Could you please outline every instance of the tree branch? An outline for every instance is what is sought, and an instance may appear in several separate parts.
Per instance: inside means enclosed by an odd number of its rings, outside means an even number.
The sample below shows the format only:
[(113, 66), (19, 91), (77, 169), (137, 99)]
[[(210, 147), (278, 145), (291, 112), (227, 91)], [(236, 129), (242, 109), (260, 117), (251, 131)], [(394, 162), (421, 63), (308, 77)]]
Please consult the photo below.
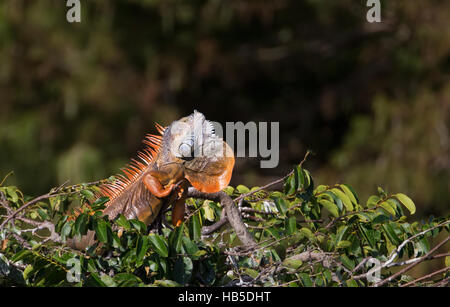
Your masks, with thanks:
[[(46, 194), (39, 196), (28, 202), (23, 205), (15, 211), (8, 215), (8, 217), (4, 220), (0, 226), (0, 232), (10, 220), (17, 216), (17, 214), (21, 212), (27, 208), (33, 205), (42, 200), (57, 196), (70, 194), (70, 192), (61, 193), (57, 193), (64, 187), (65, 183), (64, 184)], [(5, 206), (5, 203), (1, 205)]]
[[(192, 187), (191, 186), (188, 190), (187, 196), (195, 198), (208, 199), (213, 201), (220, 202), (224, 208), (226, 212), (226, 217), (221, 217), (220, 221), (213, 226), (217, 229), (228, 221), (235, 231), (237, 236), (246, 247), (251, 247), (257, 244), (256, 243), (242, 220), (240, 213), (232, 199), (223, 191), (215, 193), (204, 193), (199, 191)], [(220, 226), (216, 226), (219, 223)], [(212, 229), (208, 229), (209, 232)]]

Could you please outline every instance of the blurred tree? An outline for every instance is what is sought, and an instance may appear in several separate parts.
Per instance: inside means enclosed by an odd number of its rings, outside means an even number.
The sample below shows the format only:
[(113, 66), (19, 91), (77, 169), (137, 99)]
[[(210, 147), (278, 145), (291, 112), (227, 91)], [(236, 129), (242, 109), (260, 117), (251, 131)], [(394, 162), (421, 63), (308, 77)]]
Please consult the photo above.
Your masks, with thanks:
[[(446, 1), (383, 1), (381, 23), (368, 23), (365, 18), (367, 10), (366, 1), (287, 0), (277, 1), (233, 0), (135, 0), (107, 2), (98, 0), (82, 1), (81, 23), (67, 23), (65, 1), (42, 0), (38, 1), (4, 0), (0, 5), (0, 176), (14, 170), (10, 183), (20, 185), (27, 194), (39, 194), (68, 179), (72, 181), (94, 180), (114, 173), (136, 153), (144, 134), (154, 132), (153, 121), (166, 124), (196, 108), (215, 121), (279, 121), (281, 130), (280, 147), (281, 165), (275, 169), (259, 169), (255, 159), (239, 159), (232, 183), (260, 184), (285, 173), (310, 147), (317, 153), (310, 166), (331, 182), (334, 175), (345, 179), (359, 190), (366, 191), (374, 185), (369, 176), (376, 171), (379, 178), (389, 178), (389, 188), (407, 191), (421, 208), (448, 210), (448, 146), (440, 144), (448, 133), (448, 74), (450, 66), (450, 3)], [(424, 198), (415, 191), (418, 184), (428, 185), (437, 194), (431, 198)], [(345, 163), (359, 163), (349, 175), (343, 171)], [(394, 138), (403, 140), (399, 149), (389, 148)], [(411, 164), (418, 163), (418, 173), (413, 171)]]

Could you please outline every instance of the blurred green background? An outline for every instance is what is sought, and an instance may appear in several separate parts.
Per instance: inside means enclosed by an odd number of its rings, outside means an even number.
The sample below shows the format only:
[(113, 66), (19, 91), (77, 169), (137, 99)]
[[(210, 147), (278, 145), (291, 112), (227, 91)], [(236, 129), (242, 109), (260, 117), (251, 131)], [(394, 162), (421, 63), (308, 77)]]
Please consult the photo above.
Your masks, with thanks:
[(0, 6), (0, 178), (14, 170), (7, 183), (19, 186), (27, 195), (38, 195), (67, 180), (73, 184), (107, 177), (117, 172), (141, 147), (144, 134), (156, 132), (154, 121), (165, 125), (197, 109), (213, 121), (280, 121), (280, 165), (274, 169), (260, 169), (258, 159), (238, 159), (231, 184), (261, 185), (281, 176), (302, 159), (308, 148), (316, 152), (305, 165), (312, 173), (318, 183), (346, 182), (353, 186), (363, 200), (380, 185), (389, 192), (402, 192), (411, 196), (416, 203), (419, 217), (448, 214), (450, 209), (450, 132), (450, 1), (382, 1), (381, 23), (368, 24), (366, 1), (344, 0), (286, 0), (268, 1), (236, 0), (134, 0), (125, 1), (81, 0), (81, 23), (67, 23), (65, 0), (2, 0)]

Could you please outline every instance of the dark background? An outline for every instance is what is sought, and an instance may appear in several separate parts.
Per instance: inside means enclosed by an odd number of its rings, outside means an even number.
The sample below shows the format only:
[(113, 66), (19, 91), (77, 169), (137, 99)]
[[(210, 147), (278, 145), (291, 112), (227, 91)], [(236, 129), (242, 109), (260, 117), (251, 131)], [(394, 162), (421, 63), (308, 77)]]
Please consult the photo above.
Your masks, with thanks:
[(260, 185), (282, 176), (302, 160), (307, 148), (314, 151), (304, 166), (311, 171), (316, 183), (331, 184), (344, 181), (354, 187), (363, 203), (379, 184), (389, 192), (402, 192), (412, 197), (418, 208), (417, 218), (449, 213), (450, 123), (450, 1), (382, 1), (381, 23), (368, 23), (366, 1), (344, 0), (279, 0), (275, 1), (229, 0), (143, 0), (125, 1), (81, 0), (81, 23), (67, 23), (65, 0), (3, 0), (0, 6), (0, 178), (14, 170), (6, 183), (17, 185), (28, 195), (38, 195), (69, 179), (72, 184), (101, 179), (116, 173), (143, 147), (141, 141), (146, 133), (155, 133), (154, 122), (165, 125), (197, 109), (213, 121), (280, 121), (280, 165), (274, 169), (260, 169), (258, 159), (238, 159), (231, 184)]

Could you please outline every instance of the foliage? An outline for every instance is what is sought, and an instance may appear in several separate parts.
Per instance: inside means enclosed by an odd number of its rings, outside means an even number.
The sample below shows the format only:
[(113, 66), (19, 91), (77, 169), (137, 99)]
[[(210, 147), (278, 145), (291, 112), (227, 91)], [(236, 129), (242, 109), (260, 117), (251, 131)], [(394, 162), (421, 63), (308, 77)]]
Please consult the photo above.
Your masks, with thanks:
[[(55, 189), (40, 201), (33, 202), (14, 186), (0, 186), (2, 210), (1, 224), (0, 281), (2, 285), (53, 286), (221, 286), (239, 285), (256, 286), (372, 286), (381, 281), (382, 285), (395, 286), (409, 284), (414, 278), (405, 274), (395, 276), (393, 268), (408, 265), (444, 255), (433, 255), (433, 239), (443, 234), (448, 238), (450, 218), (431, 218), (425, 222), (408, 222), (408, 216), (416, 211), (413, 201), (403, 193), (388, 194), (380, 188), (365, 201), (361, 201), (351, 186), (344, 184), (315, 186), (310, 172), (298, 165), (285, 179), (283, 190), (269, 191), (257, 187), (250, 189), (242, 185), (226, 188), (225, 192), (236, 199), (244, 220), (257, 243), (251, 247), (242, 246), (232, 228), (226, 226), (209, 236), (202, 236), (202, 227), (219, 221), (222, 209), (220, 204), (210, 200), (188, 199), (187, 204), (188, 211), (186, 221), (179, 228), (147, 231), (147, 227), (139, 220), (127, 220), (122, 214), (113, 221), (101, 216), (107, 198), (92, 199), (98, 183), (87, 184)], [(98, 242), (84, 251), (74, 251), (62, 243), (68, 238), (85, 235), (88, 231), (95, 231)], [(439, 285), (449, 281), (449, 271), (444, 270), (431, 281), (424, 279), (411, 285)], [(51, 222), (60, 238), (56, 240), (48, 240), (49, 233), (41, 227), (46, 222)], [(366, 273), (376, 276), (370, 269), (377, 260), (382, 267), (380, 280), (368, 279)], [(85, 208), (81, 213), (68, 217), (65, 212), (83, 204)], [(170, 222), (170, 212), (166, 217)], [(449, 256), (446, 260), (447, 269)]]

